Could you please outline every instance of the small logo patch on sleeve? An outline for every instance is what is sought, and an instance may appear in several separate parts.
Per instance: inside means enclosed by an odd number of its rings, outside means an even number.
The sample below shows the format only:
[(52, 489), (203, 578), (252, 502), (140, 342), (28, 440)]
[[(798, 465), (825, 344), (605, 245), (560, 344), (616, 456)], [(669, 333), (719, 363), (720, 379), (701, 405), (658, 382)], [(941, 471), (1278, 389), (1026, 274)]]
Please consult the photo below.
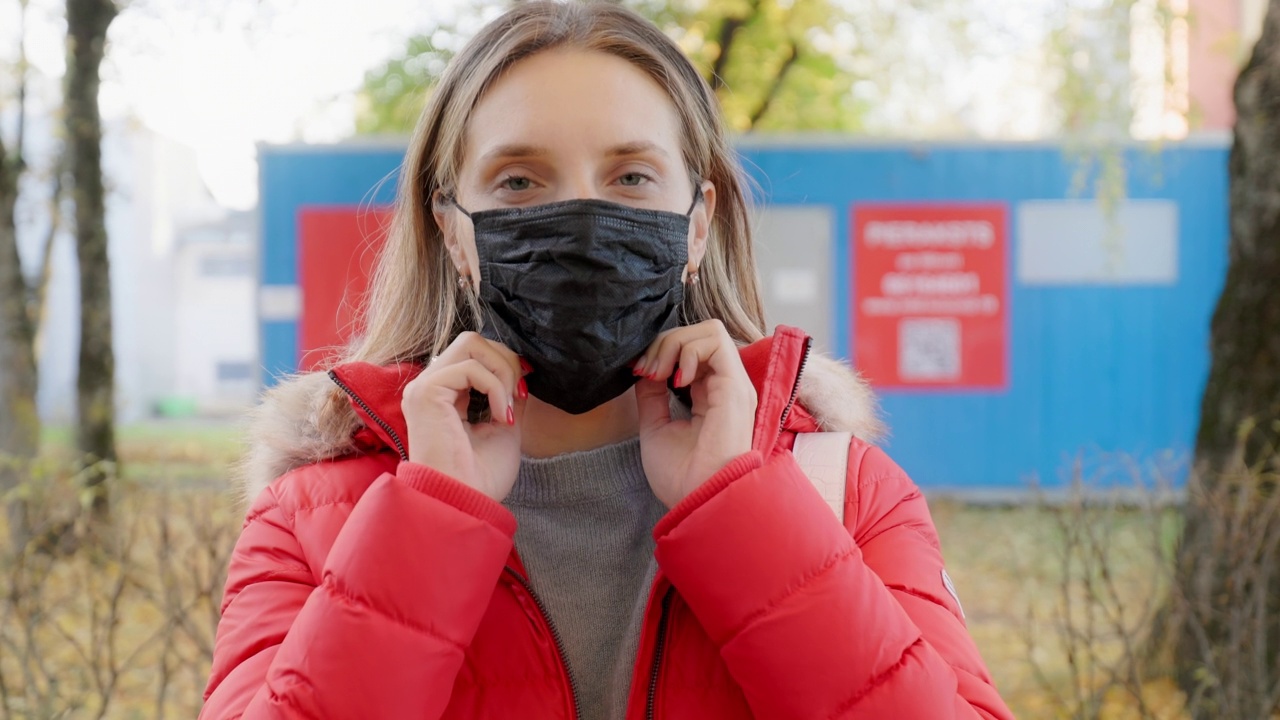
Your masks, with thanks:
[(961, 603), (954, 585), (950, 577), (944, 568), (941, 572), (941, 576), (944, 587), (955, 601), (960, 611), (961, 618), (965, 618), (965, 614)]

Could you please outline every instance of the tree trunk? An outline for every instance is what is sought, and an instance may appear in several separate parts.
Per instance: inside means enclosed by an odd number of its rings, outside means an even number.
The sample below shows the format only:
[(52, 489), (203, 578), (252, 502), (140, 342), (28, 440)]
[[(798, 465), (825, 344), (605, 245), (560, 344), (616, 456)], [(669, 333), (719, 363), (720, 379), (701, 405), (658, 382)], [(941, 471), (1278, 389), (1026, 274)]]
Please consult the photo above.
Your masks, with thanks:
[(1195, 458), (1172, 602), (1174, 659), (1179, 680), (1193, 702), (1196, 717), (1269, 718), (1280, 701), (1280, 539), (1276, 482), (1280, 461), (1280, 0), (1270, 0), (1262, 35), (1234, 87), (1237, 116), (1229, 162), (1230, 198), (1229, 270), (1211, 325), (1212, 364), (1203, 397)]
[(86, 463), (85, 484), (90, 491), (92, 512), (96, 520), (106, 520), (108, 512), (107, 478), (116, 459), (114, 431), (114, 361), (112, 339), (111, 295), (101, 158), (102, 129), (98, 103), (100, 65), (104, 56), (107, 30), (118, 10), (112, 0), (67, 0), (68, 55), (65, 98), (67, 160), (72, 183), (71, 194), (74, 203), (75, 233), (80, 282), (80, 342), (77, 393), (78, 425), (76, 435), (77, 448)]
[[(21, 167), (21, 148), (16, 148), (12, 159), (0, 140), (0, 493), (10, 490), (28, 478), (28, 468), (38, 449), (40, 426), (36, 408), (37, 376), (34, 348), (34, 331), (27, 307), (28, 290), (22, 271), (17, 242), (15, 211)], [(29, 538), (30, 525), (25, 502), (20, 498), (13, 498), (7, 505), (10, 535), (16, 547)]]

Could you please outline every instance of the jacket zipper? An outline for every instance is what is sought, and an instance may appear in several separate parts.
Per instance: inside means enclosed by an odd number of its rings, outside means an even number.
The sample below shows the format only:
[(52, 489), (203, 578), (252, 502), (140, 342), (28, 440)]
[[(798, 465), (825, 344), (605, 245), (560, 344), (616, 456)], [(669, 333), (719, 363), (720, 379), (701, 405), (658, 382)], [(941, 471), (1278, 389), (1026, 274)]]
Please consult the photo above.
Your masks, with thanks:
[(408, 455), (403, 443), (397, 434), (390, 425), (376, 414), (367, 403), (337, 377), (336, 373), (331, 370), (328, 374), (331, 380), (351, 398), (376, 424), (388, 434), (396, 448), (401, 460), (408, 461)]
[(804, 341), (801, 360), (789, 399), (780, 418), (779, 430), (783, 429), (791, 411), (797, 399), (800, 386), (801, 379), (809, 358), (811, 350), (812, 337), (806, 336)]
[[(669, 614), (674, 588), (669, 588), (662, 598), (662, 608), (656, 638), (646, 709), (646, 720), (656, 720), (656, 695), (661, 663), (665, 648)], [(785, 427), (785, 423), (797, 399), (800, 386), (800, 380), (806, 367), (811, 351), (812, 337), (805, 336), (801, 360), (789, 399), (781, 416), (779, 428)]]
[(652, 666), (646, 709), (646, 720), (655, 720), (657, 687), (661, 663), (665, 646), (669, 614), (674, 588), (669, 588), (663, 597)]
[[(572, 710), (575, 718), (581, 719), (577, 698), (577, 684), (571, 669), (567, 663), (566, 652), (562, 637), (540, 598), (526, 579), (510, 567), (503, 568), (516, 579), (530, 596), (548, 626), (557, 650), (558, 658), (565, 671), (570, 688)], [(381, 418), (356, 394), (335, 375), (331, 370), (328, 376), (361, 407), (371, 419), (385, 431), (392, 440), (402, 459), (407, 461), (408, 457), (402, 442), (396, 432)]]
[[(570, 686), (571, 700), (574, 717), (580, 720), (581, 716), (578, 706), (576, 680), (567, 662), (563, 639), (541, 600), (528, 581), (508, 566), (505, 571), (511, 574), (530, 596), (547, 624)], [(647, 700), (646, 720), (655, 720), (657, 685), (665, 646), (669, 614), (674, 588), (669, 588), (663, 597)], [(367, 415), (385, 431), (392, 440), (402, 460), (408, 460), (407, 453), (397, 433), (383, 420), (357, 395), (337, 377), (335, 371), (329, 371), (329, 376), (346, 394), (364, 410)], [(801, 360), (789, 399), (780, 418), (780, 429), (784, 427), (798, 396), (800, 382), (811, 352), (812, 337), (805, 337)]]
[(515, 570), (509, 566), (504, 568), (527, 592), (544, 619), (549, 629), (556, 648), (558, 657), (567, 677), (571, 695), (571, 705), (574, 717), (581, 720), (581, 714), (578, 705), (578, 694), (576, 681), (572, 671), (567, 661), (567, 655), (562, 638), (553, 620), (547, 611), (545, 606), (529, 582)]

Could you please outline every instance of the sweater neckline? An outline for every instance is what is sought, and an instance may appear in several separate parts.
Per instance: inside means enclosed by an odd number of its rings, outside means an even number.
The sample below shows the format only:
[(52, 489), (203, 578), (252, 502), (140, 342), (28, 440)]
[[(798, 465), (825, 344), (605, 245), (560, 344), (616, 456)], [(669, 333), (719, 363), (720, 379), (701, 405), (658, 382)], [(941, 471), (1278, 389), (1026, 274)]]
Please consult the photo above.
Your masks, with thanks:
[(643, 491), (651, 492), (643, 469), (638, 436), (590, 450), (569, 452), (546, 458), (522, 457), (516, 483), (503, 504), (525, 506), (542, 506), (563, 505), (597, 501), (612, 497)]

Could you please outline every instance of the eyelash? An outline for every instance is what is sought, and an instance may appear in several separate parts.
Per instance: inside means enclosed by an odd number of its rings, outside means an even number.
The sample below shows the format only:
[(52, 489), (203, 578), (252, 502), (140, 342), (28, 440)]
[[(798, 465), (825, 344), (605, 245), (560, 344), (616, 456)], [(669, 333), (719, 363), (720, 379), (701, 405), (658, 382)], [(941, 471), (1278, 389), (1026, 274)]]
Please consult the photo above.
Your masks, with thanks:
[(637, 187), (642, 184), (652, 183), (654, 179), (650, 176), (641, 172), (631, 172), (625, 173), (618, 178), (634, 177), (640, 178), (643, 182), (636, 185), (624, 185), (624, 187)]
[[(506, 191), (519, 193), (532, 189), (532, 180), (525, 175), (511, 174), (503, 177), (498, 183), (499, 188)], [(635, 171), (625, 173), (619, 176), (619, 182), (622, 178), (633, 177), (638, 178), (641, 182), (631, 185), (620, 184), (622, 187), (633, 188), (654, 182), (654, 177), (642, 172)], [(508, 185), (513, 181), (525, 181), (531, 185), (525, 188), (513, 188)]]
[(531, 188), (526, 188), (518, 189), (509, 187), (508, 184), (514, 180), (522, 180), (531, 183), (533, 182), (526, 176), (513, 174), (506, 176), (500, 180), (499, 185), (501, 189), (513, 192), (520, 192)]

